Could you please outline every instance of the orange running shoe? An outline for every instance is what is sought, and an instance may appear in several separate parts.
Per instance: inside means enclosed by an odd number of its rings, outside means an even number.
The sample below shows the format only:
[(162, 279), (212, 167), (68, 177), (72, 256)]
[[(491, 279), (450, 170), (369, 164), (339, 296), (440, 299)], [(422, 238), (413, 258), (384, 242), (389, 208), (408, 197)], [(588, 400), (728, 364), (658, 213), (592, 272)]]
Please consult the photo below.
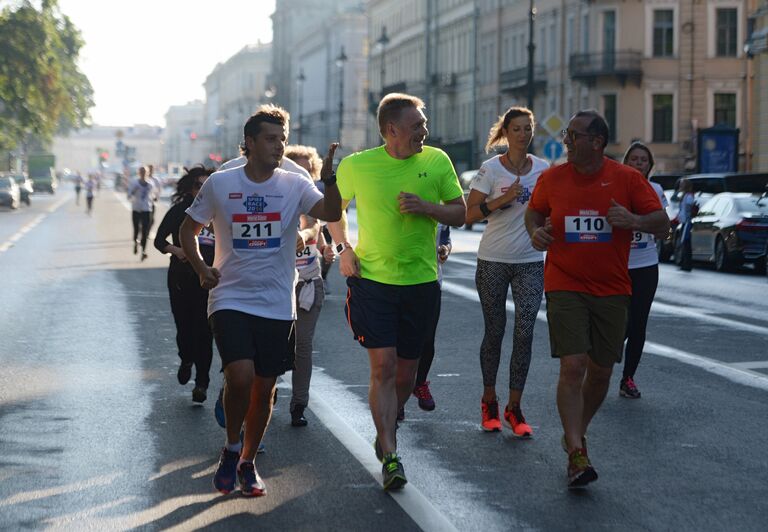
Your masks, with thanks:
[(530, 438), (532, 435), (532, 428), (527, 424), (518, 404), (514, 404), (511, 411), (505, 407), (504, 418), (504, 422), (512, 431), (514, 436), (520, 438)]
[(482, 418), (481, 425), (482, 429), (487, 432), (501, 431), (501, 423), (499, 415), (499, 410), (498, 401), (494, 401), (487, 403), (485, 401), (481, 401)]

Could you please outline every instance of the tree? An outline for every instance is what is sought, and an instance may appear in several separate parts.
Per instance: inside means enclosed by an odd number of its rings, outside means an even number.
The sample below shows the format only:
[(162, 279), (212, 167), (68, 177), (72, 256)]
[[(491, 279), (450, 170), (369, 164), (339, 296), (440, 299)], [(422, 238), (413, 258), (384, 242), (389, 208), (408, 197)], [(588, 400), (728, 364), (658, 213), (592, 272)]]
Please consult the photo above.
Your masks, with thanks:
[(9, 151), (34, 141), (47, 145), (55, 133), (85, 126), (90, 120), (89, 110), (93, 105), (93, 92), (90, 82), (77, 66), (77, 61), (83, 42), (80, 32), (68, 17), (60, 12), (56, 0), (43, 0), (39, 11), (28, 0), (24, 0), (13, 7), (5, 7), (0, 14), (0, 124), (0, 150)]

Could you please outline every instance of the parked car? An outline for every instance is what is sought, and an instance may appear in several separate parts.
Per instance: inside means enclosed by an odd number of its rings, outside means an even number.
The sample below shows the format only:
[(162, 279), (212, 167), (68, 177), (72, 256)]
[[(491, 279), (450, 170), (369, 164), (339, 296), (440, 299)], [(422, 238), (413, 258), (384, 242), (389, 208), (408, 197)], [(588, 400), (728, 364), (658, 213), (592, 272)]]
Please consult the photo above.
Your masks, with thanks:
[(27, 175), (23, 174), (14, 174), (9, 177), (12, 177), (19, 187), (20, 191), (20, 196), (21, 202), (25, 203), (27, 206), (31, 205), (31, 196), (33, 192), (33, 182)]
[(20, 190), (13, 178), (5, 176), (7, 177), (0, 177), (0, 205), (8, 206), (12, 209), (18, 208), (20, 201)]
[(700, 261), (713, 262), (718, 271), (729, 271), (746, 262), (752, 262), (759, 271), (764, 271), (766, 267), (766, 247), (768, 243), (768, 198), (764, 195), (744, 193), (729, 193), (725, 192), (714, 196), (701, 206), (698, 214), (692, 220), (691, 239), (692, 259)]

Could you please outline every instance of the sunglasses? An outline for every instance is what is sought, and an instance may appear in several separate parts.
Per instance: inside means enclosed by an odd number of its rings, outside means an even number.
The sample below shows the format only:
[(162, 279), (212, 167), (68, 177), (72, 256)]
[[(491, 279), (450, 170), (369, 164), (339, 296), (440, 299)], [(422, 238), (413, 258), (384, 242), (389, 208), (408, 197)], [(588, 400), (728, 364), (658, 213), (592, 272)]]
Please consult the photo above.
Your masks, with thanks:
[(579, 136), (590, 137), (590, 138), (595, 137), (595, 135), (587, 133), (578, 132), (573, 130), (563, 129), (560, 133), (561, 140), (562, 139), (568, 138), (571, 142), (575, 142)]

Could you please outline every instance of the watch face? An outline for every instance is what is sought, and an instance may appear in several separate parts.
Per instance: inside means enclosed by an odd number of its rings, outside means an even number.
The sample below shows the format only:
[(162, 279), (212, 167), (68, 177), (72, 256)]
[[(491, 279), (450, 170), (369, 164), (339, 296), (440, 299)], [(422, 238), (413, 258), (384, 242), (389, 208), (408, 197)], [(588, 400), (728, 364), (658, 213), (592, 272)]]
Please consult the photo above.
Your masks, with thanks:
[(336, 247), (336, 251), (337, 253), (341, 253), (344, 249), (344, 248), (343, 244), (337, 244)]

